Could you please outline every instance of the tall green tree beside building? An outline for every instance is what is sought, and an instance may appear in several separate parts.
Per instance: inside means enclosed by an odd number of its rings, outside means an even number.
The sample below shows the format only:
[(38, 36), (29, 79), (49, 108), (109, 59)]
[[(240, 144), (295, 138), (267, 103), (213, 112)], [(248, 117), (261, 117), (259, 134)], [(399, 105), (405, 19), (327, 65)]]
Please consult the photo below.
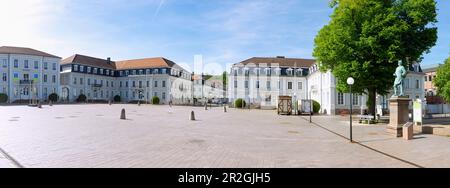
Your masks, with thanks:
[(447, 58), (444, 64), (438, 68), (436, 77), (433, 81), (434, 85), (437, 87), (437, 91), (438, 95), (448, 102), (450, 102), (450, 57), (448, 58)]
[(392, 88), (393, 80), (393, 74), (399, 60), (420, 61), (422, 54), (434, 46), (437, 39), (437, 29), (434, 25), (436, 21), (436, 2), (432, 0), (333, 0), (330, 4), (334, 11), (331, 16), (330, 22), (321, 29), (315, 39), (315, 46), (313, 54), (319, 62), (321, 71), (331, 70), (337, 80), (337, 89), (341, 92), (348, 92), (348, 87), (345, 80), (352, 76), (355, 80), (352, 91), (360, 94), (364, 93), (368, 94), (369, 98), (367, 103), (370, 114), (375, 114), (375, 107), (376, 93), (385, 94)]

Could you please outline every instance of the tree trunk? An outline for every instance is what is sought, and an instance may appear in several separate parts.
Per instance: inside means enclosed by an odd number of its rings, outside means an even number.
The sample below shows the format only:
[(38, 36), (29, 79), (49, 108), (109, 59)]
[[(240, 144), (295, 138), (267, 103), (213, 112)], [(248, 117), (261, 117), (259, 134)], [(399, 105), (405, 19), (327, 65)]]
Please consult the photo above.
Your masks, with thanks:
[(368, 109), (368, 114), (371, 115), (375, 115), (376, 111), (375, 112), (376, 108), (376, 89), (372, 88), (369, 88), (368, 91), (368, 99), (367, 103)]

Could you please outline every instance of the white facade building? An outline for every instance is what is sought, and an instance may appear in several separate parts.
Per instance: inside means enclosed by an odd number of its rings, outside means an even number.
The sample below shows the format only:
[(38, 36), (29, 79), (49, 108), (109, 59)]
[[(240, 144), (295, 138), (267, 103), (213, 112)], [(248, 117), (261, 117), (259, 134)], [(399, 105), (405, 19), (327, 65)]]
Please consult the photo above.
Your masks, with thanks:
[[(324, 72), (320, 72), (314, 60), (298, 59), (278, 57), (276, 58), (252, 58), (244, 61), (233, 66), (229, 76), (229, 89), (228, 94), (231, 102), (238, 98), (241, 98), (262, 108), (266, 108), (271, 109), (276, 108), (278, 96), (282, 95), (287, 96), (292, 96), (294, 100), (309, 99), (313, 99), (321, 104), (320, 113), (327, 114), (339, 114), (345, 112), (349, 113), (350, 98), (348, 93), (339, 93), (336, 88), (336, 79), (330, 71)], [(411, 99), (419, 99), (423, 100), (425, 98), (424, 89), (424, 75), (418, 63), (409, 66), (409, 71), (405, 79), (405, 95)], [(366, 109), (367, 95), (358, 95), (354, 94), (351, 102), (354, 110), (353, 113), (360, 112)], [(386, 96), (377, 95), (377, 99), (376, 104), (381, 106), (382, 110), (387, 110), (389, 105), (388, 99), (392, 96), (390, 94)], [(259, 73), (256, 71), (264, 71)], [(411, 110), (413, 105), (410, 105)]]
[(82, 94), (86, 96), (89, 101), (106, 101), (113, 100), (115, 96), (120, 96), (122, 101), (129, 102), (137, 101), (148, 102), (155, 96), (159, 98), (161, 104), (167, 104), (171, 99), (174, 104), (187, 104), (191, 102), (191, 74), (173, 62), (164, 58), (151, 58), (121, 61), (114, 62), (109, 59), (101, 59), (77, 54), (62, 61), (61, 84), (63, 94), (62, 95), (63, 99), (68, 101), (73, 102)]
[(0, 49), (0, 76), (2, 77), (0, 81), (0, 93), (4, 93), (8, 95), (8, 103), (20, 102), (24, 103), (31, 102), (31, 100), (36, 100), (47, 101), (50, 94), (55, 93), (59, 95), (59, 88), (60, 80), (59, 76), (60, 68), (59, 62), (61, 58), (44, 52), (28, 48), (14, 47), (2, 46)]
[(307, 95), (306, 87), (307, 85), (307, 78), (309, 67), (313, 65), (315, 61), (310, 59), (299, 59), (279, 57), (275, 58), (264, 58), (254, 57), (234, 65), (231, 70), (228, 81), (228, 94), (230, 102), (240, 98), (244, 99), (248, 104), (265, 109), (271, 109), (276, 107), (278, 103), (278, 96), (286, 95), (291, 96), (296, 100), (306, 99)]

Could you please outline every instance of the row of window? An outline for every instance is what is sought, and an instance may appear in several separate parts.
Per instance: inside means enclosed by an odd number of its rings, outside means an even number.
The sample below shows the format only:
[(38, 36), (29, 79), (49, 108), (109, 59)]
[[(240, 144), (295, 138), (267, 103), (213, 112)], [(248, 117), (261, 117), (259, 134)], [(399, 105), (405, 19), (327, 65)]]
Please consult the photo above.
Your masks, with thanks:
[[(143, 86), (143, 82), (141, 81), (137, 81), (138, 85), (136, 85), (136, 81), (131, 81), (132, 87), (137, 87), (142, 88)], [(158, 87), (158, 82), (159, 81), (155, 80), (153, 86), (154, 88)], [(161, 81), (161, 85), (162, 87), (166, 87), (166, 81)], [(125, 87), (129, 87), (129, 81), (125, 81)], [(146, 87), (150, 87), (150, 81), (146, 81)], [(122, 81), (119, 82), (119, 87), (123, 87)]]
[[(23, 60), (23, 61), (21, 64), (18, 59), (14, 59), (13, 62), (13, 67), (16, 68), (20, 68), (29, 69), (32, 67), (35, 69), (39, 69), (39, 61), (30, 62), (29, 60)], [(3, 59), (2, 62), (2, 66), (3, 68), (7, 68), (8, 67), (8, 63), (6, 59)], [(43, 67), (46, 71), (49, 68), (48, 65), (50, 63), (46, 62), (43, 62)], [(57, 63), (52, 63), (51, 66), (52, 66), (52, 70), (57, 70)]]
[[(32, 79), (29, 74), (26, 73), (22, 75), (22, 78), (19, 77), (19, 73), (13, 73), (13, 81), (20, 81), (18, 80), (28, 81), (30, 80), (39, 81), (39, 74), (33, 74), (33, 75)], [(8, 77), (7, 73), (3, 73), (2, 76), (2, 81), (6, 82), (8, 81)], [(47, 74), (43, 74), (43, 82), (46, 83), (48, 82), (48, 76)], [(56, 79), (56, 75), (52, 75), (51, 77), (51, 81), (52, 83), (56, 83), (57, 77)]]
[[(301, 82), (297, 82), (297, 88), (298, 90), (302, 90), (303, 88), (303, 83)], [(293, 88), (293, 82), (287, 82), (287, 89), (292, 90)], [(267, 90), (271, 90), (271, 81), (266, 81), (266, 88)], [(260, 87), (260, 81), (256, 81), (255, 84), (255, 88), (259, 89)], [(249, 87), (249, 81), (244, 81), (244, 85), (247, 90)], [(234, 88), (238, 88), (238, 81), (234, 81)], [(282, 82), (278, 81), (278, 89), (281, 89), (281, 83)]]
[[(75, 85), (79, 84), (80, 85), (84, 85), (84, 79), (82, 78), (78, 78), (74, 77), (72, 83)], [(143, 81), (130, 81), (132, 86), (133, 87), (137, 87), (142, 88), (143, 86)], [(104, 80), (100, 80), (94, 79), (93, 82), (94, 85), (100, 84), (99, 85), (103, 86)], [(114, 87), (114, 83), (115, 82), (106, 80), (106, 87)], [(166, 87), (166, 81), (161, 81), (161, 87)], [(91, 79), (87, 79), (87, 85), (91, 86)], [(158, 81), (154, 81), (154, 83), (153, 87), (158, 87)], [(125, 83), (125, 87), (129, 87), (129, 81), (124, 81)], [(150, 87), (150, 81), (146, 81), (146, 86), (144, 87)], [(123, 83), (121, 80), (119, 83), (119, 87), (123, 87)]]
[[(337, 96), (337, 104), (340, 105), (344, 105), (344, 94), (342, 93), (338, 93)], [(359, 105), (359, 97), (360, 99), (359, 95), (353, 95), (352, 97), (352, 101), (353, 105)]]
[[(131, 70), (115, 71), (111, 69), (107, 69), (92, 67), (80, 65), (73, 65), (73, 71), (76, 72), (81, 72), (86, 73), (103, 75), (110, 76), (116, 76), (114, 72), (118, 72), (118, 76), (123, 77), (123, 76), (136, 75), (157, 74), (167, 74), (167, 70), (166, 68), (154, 69), (147, 69)], [(182, 71), (178, 71), (173, 69), (170, 69), (171, 73), (170, 75), (174, 76), (181, 77), (188, 79), (190, 76), (190, 74), (188, 74)]]
[[(114, 92), (112, 91), (108, 92), (108, 91), (99, 90), (101, 91), (94, 92), (92, 93), (92, 97), (97, 98), (102, 98), (106, 97), (107, 98), (114, 97)], [(144, 99), (144, 97), (145, 97), (143, 93), (139, 93), (134, 91), (131, 93), (132, 98)], [(119, 96), (128, 98), (129, 96), (129, 92), (127, 91), (123, 93), (120, 90), (119, 95)], [(166, 93), (164, 92), (162, 92), (161, 97), (164, 101), (166, 98)], [(160, 97), (158, 94), (158, 92), (154, 92), (152, 97), (155, 96)], [(87, 97), (91, 98), (91, 92), (87, 92)], [(147, 99), (150, 99), (150, 96), (148, 91), (147, 94)], [(84, 92), (81, 88), (80, 93), (80, 94), (84, 94)], [(124, 97), (123, 95), (124, 93)]]
[[(31, 96), (29, 95), (39, 96), (39, 90), (34, 90), (35, 93), (32, 93), (32, 89), (28, 87), (25, 87), (21, 88), (14, 88), (12, 89), (13, 95), (17, 98), (21, 97), (22, 96)], [(48, 98), (49, 93), (48, 92), (48, 88), (44, 87), (43, 90), (42, 95), (41, 97), (45, 99)], [(56, 93), (56, 88), (52, 88), (51, 93)], [(3, 88), (5, 92), (3, 93), (6, 93), (5, 88)]]
[(428, 76), (424, 76), (426, 82), (427, 81), (431, 81), (429, 82), (433, 81), (436, 77), (436, 75), (431, 76), (433, 75), (426, 75)]
[[(236, 76), (244, 74), (245, 76), (249, 76), (250, 74), (259, 76), (262, 73), (267, 76), (271, 76), (273, 71), (277, 76), (283, 75), (292, 76), (306, 76), (308, 73), (308, 69), (304, 68), (295, 68), (297, 69), (289, 68), (253, 68), (251, 71), (249, 68), (245, 68), (241, 69), (235, 68), (233, 71), (233, 75)], [(263, 69), (263, 73), (262, 71)]]

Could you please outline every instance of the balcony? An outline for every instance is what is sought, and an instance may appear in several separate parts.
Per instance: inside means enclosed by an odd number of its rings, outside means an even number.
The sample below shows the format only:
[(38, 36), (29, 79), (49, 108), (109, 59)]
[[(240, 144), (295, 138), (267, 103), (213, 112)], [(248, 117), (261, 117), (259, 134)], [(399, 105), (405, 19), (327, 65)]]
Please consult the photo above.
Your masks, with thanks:
[(27, 80), (29, 79), (25, 80), (19, 80), (19, 83), (25, 85), (29, 85), (33, 84), (33, 80)]
[(91, 86), (94, 88), (100, 88), (104, 85), (100, 84), (92, 84)]

